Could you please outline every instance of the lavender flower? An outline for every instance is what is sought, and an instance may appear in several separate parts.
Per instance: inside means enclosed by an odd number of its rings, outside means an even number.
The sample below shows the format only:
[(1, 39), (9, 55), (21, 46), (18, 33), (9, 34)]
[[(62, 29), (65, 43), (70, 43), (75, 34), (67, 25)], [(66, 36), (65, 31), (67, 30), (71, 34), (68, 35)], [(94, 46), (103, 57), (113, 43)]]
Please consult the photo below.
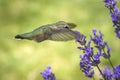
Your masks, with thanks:
[(112, 19), (113, 25), (115, 28), (115, 32), (117, 37), (120, 39), (120, 12), (118, 8), (116, 6), (117, 3), (116, 0), (104, 0), (105, 4), (106, 2), (105, 6), (109, 9), (110, 13)]
[(110, 58), (110, 54), (111, 48), (109, 47), (107, 42), (104, 42), (105, 47), (107, 48), (107, 52), (106, 53), (103, 49), (104, 53), (101, 55), (105, 58)]
[(115, 69), (113, 69), (113, 71), (114, 72), (113, 76), (115, 80), (120, 80), (120, 65), (118, 65), (118, 67), (117, 65)]
[(118, 28), (115, 28), (115, 31), (118, 38), (120, 38), (120, 27), (116, 27)]
[(100, 47), (98, 46), (103, 47), (103, 37), (102, 39), (103, 35), (99, 30), (99, 35), (97, 35), (97, 32), (94, 28), (93, 31), (92, 31), (94, 36), (92, 36), (94, 37), (90, 36), (92, 41), (94, 42), (94, 45), (95, 43), (97, 48), (97, 46)]
[[(110, 57), (110, 53), (111, 49), (108, 45), (106, 41), (103, 40), (103, 36), (104, 36), (99, 30), (99, 34), (97, 34), (97, 32), (94, 28), (92, 32), (93, 32), (93, 38), (92, 35), (90, 37), (93, 42), (95, 45), (95, 46), (98, 50), (99, 56), (100, 54), (105, 58), (109, 58)], [(105, 47), (107, 50), (108, 51), (105, 51)]]
[(104, 76), (105, 80), (112, 80), (112, 72), (111, 72), (109, 67), (108, 66), (103, 70), (102, 71), (102, 72)]
[(100, 59), (101, 53), (96, 53), (96, 55), (95, 53), (93, 57), (94, 61), (93, 64), (94, 66), (100, 63)]
[(91, 77), (89, 78), (93, 77), (94, 73), (94, 69), (92, 67), (90, 58), (86, 55), (80, 55), (81, 60), (80, 63), (80, 69), (83, 70), (81, 71), (85, 73), (86, 77)]
[(50, 66), (47, 66), (46, 70), (42, 72), (39, 73), (43, 76), (44, 80), (56, 80), (56, 78), (54, 74), (53, 72), (52, 74), (51, 70), (50, 72), (51, 68)]
[[(106, 76), (104, 75), (98, 65), (100, 64), (100, 57), (105, 57), (103, 58), (109, 59), (110, 57), (110, 50), (111, 50), (107, 43), (107, 42), (104, 41), (103, 38), (104, 35), (99, 31), (98, 33), (97, 30), (93, 29), (92, 33), (94, 34), (92, 35), (90, 35), (90, 40), (88, 41), (86, 41), (86, 37), (82, 37), (82, 39), (78, 40), (76, 40), (81, 46), (78, 47), (78, 49), (82, 50), (84, 54), (82, 55), (80, 55), (81, 60), (80, 63), (80, 68), (84, 74), (85, 74), (87, 78), (88, 77), (92, 78), (94, 74), (94, 67), (97, 67), (100, 73), (103, 77), (105, 79)], [(84, 45), (82, 44), (83, 42), (84, 44)]]
[(81, 35), (80, 34), (80, 32), (78, 31), (73, 31), (81, 37), (77, 37), (76, 39), (76, 42), (78, 42), (82, 45), (85, 45), (86, 43), (86, 39), (85, 41), (86, 37), (84, 34), (81, 34)]

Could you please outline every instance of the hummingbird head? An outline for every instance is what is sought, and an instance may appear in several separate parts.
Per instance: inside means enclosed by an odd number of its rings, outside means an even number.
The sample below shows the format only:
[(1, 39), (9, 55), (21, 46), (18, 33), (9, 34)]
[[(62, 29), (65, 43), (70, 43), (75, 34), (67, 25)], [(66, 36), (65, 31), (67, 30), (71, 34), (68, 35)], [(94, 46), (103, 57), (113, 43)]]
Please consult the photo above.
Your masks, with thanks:
[(67, 23), (70, 28), (75, 28), (77, 25), (73, 23)]
[(76, 24), (67, 22), (61, 21), (59, 21), (54, 24), (58, 27), (65, 28), (70, 28), (71, 29), (76, 27)]

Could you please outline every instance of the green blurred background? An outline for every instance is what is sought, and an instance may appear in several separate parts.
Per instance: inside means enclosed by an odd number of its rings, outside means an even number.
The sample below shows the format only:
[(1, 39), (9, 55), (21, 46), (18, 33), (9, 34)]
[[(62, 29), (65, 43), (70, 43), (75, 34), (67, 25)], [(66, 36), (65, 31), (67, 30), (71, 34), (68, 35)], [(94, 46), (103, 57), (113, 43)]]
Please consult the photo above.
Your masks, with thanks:
[[(43, 80), (41, 74), (40, 76), (39, 72), (45, 70), (46, 66), (51, 66), (52, 70), (55, 74), (57, 78), (57, 80), (91, 80), (87, 78), (86, 78), (82, 72), (80, 71), (79, 64), (79, 60), (80, 62), (79, 56), (82, 52), (77, 49), (77, 45), (78, 47), (80, 45), (74, 41), (60, 42), (49, 41), (45, 41), (40, 43), (37, 43), (33, 41), (23, 40), (19, 41), (14, 39), (14, 35), (18, 34), (31, 31), (41, 25), (52, 23), (62, 20), (64, 21), (76, 23), (77, 25), (76, 29), (83, 33), (89, 38), (89, 34), (90, 34), (92, 29), (94, 29), (101, 30), (104, 35), (104, 40), (108, 41), (108, 42), (112, 49), (111, 53), (112, 57), (111, 59), (114, 65), (118, 65), (120, 62), (119, 58), (120, 54), (120, 40), (116, 38), (109, 13), (108, 9), (105, 8), (103, 3), (102, 0), (0, 0), (0, 80)], [(104, 65), (108, 64), (106, 60), (102, 59), (103, 62), (101, 66), (103, 67)]]

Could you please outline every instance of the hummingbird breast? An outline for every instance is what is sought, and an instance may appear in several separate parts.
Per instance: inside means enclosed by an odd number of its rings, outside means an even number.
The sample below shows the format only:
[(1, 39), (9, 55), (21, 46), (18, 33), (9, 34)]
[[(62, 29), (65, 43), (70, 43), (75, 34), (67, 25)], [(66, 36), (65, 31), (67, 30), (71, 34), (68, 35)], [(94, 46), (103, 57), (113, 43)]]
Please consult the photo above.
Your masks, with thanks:
[(44, 37), (46, 35), (42, 34), (38, 34), (40, 35), (33, 36), (33, 40), (37, 42), (41, 42), (41, 41), (45, 40)]

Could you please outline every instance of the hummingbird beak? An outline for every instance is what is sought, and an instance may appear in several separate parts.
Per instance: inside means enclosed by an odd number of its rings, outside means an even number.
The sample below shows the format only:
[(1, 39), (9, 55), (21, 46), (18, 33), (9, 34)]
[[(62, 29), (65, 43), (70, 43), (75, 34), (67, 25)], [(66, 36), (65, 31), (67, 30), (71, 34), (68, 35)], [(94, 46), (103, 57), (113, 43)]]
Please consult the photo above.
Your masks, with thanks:
[(15, 38), (16, 39), (20, 40), (25, 38), (20, 35), (16, 35)]

